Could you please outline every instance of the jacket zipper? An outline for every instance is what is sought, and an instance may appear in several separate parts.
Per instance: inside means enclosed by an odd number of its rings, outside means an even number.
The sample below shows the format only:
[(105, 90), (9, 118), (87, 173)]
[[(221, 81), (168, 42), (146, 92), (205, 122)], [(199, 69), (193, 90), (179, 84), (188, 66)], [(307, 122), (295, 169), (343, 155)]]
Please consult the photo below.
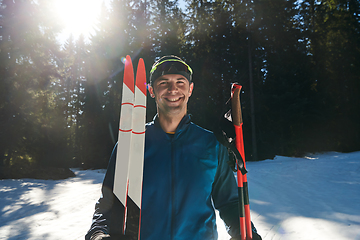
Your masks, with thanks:
[(175, 223), (175, 214), (176, 216), (175, 207), (175, 199), (176, 201), (175, 194), (175, 165), (174, 150), (174, 146), (173, 139), (171, 139), (171, 238), (172, 240), (174, 239)]

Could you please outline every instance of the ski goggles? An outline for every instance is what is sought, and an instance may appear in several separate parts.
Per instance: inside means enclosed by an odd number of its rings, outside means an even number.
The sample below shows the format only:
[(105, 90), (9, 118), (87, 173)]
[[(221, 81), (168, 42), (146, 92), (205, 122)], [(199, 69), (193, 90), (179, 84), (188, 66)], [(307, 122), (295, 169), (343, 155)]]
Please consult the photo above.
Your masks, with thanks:
[(178, 74), (182, 75), (187, 78), (190, 83), (192, 80), (192, 76), (193, 72), (189, 65), (187, 64), (183, 61), (179, 59), (177, 59), (171, 58), (173, 59), (168, 59), (161, 61), (152, 67), (151, 71), (150, 72), (150, 85), (158, 78), (164, 75), (169, 74)]

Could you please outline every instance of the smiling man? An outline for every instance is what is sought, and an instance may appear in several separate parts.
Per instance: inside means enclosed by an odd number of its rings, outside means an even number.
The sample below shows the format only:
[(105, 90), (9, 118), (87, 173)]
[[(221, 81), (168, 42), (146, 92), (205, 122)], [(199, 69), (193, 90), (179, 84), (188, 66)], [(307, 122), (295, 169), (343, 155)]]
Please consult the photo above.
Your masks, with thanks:
[[(145, 136), (145, 148), (140, 239), (145, 240), (214, 240), (218, 238), (216, 223), (215, 209), (218, 209), (232, 239), (240, 239), (238, 208), (238, 197), (236, 181), (228, 163), (228, 150), (219, 143), (213, 133), (198, 126), (190, 121), (190, 117), (187, 113), (187, 105), (194, 88), (192, 80), (192, 68), (181, 59), (175, 56), (165, 56), (157, 61), (152, 67), (150, 74), (149, 90), (151, 97), (155, 99), (157, 112), (153, 122), (147, 124)], [(120, 201), (112, 194), (116, 156), (116, 147), (112, 154), (102, 188), (102, 196), (97, 203), (92, 225), (85, 239), (97, 240), (106, 239), (129, 239), (122, 235), (121, 216), (117, 211)], [(253, 240), (261, 239), (253, 227)]]
[[(187, 114), (187, 104), (193, 90), (194, 84), (187, 79), (186, 75), (189, 79), (191, 75), (186, 73), (186, 71), (179, 71), (174, 64), (179, 65), (183, 65), (183, 67), (189, 67), (180, 62), (172, 62), (165, 59), (163, 63), (159, 62), (159, 66), (155, 65), (152, 72), (151, 80), (149, 90), (151, 97), (155, 98), (159, 120), (164, 131), (167, 132), (174, 132), (182, 118)], [(171, 64), (166, 71), (156, 68), (165, 68), (161, 65), (168, 65)], [(161, 73), (168, 73), (156, 79), (156, 73), (157, 75), (159, 70), (161, 75)]]

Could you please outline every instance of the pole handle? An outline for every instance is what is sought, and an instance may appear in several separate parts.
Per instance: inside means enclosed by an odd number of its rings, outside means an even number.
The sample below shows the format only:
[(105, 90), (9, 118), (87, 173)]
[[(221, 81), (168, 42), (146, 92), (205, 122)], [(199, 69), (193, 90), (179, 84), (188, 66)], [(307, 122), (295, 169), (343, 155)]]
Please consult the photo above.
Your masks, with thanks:
[(240, 94), (242, 86), (238, 84), (234, 83), (233, 83), (231, 88), (232, 94), (231, 100), (232, 106), (232, 120), (234, 125), (239, 126), (243, 123), (241, 108), (240, 98)]

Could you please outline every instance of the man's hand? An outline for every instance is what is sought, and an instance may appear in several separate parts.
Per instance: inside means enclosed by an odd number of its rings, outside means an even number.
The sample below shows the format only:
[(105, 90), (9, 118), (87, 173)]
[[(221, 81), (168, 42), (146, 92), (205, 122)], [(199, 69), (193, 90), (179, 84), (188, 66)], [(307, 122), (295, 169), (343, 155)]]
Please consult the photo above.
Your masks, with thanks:
[(110, 235), (106, 234), (102, 232), (96, 232), (91, 236), (90, 240), (111, 240)]
[(90, 240), (128, 240), (133, 239), (133, 237), (125, 235), (116, 235), (111, 237), (109, 234), (105, 234), (104, 232), (98, 231), (91, 236)]

